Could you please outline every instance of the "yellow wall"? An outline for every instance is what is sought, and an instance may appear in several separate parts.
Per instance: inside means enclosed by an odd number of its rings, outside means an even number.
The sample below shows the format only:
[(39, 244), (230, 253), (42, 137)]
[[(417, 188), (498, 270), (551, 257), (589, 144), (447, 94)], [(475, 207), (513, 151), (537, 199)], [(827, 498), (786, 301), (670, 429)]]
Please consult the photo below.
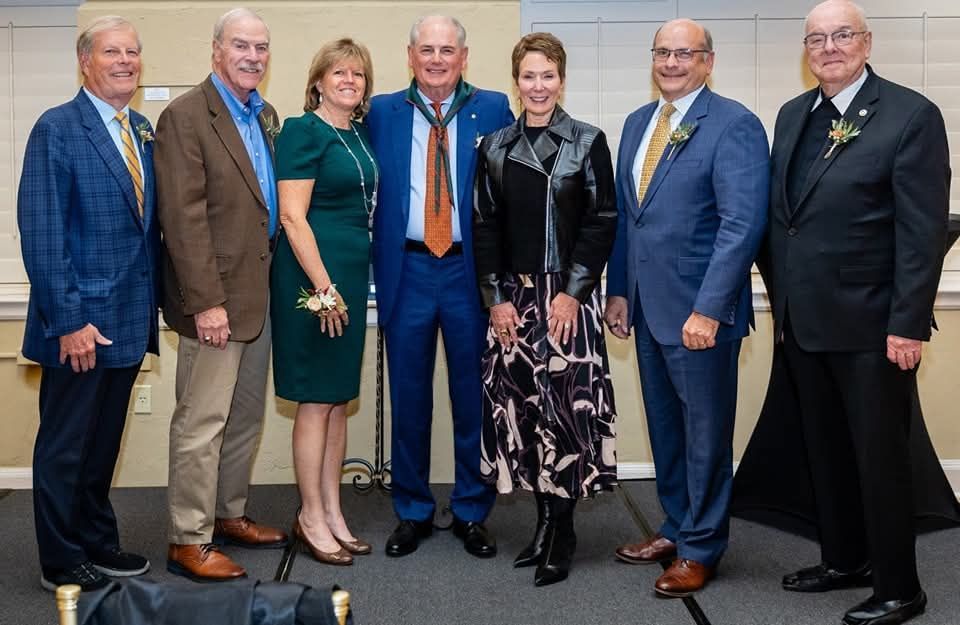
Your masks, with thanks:
[[(486, 1), (425, 3), (409, 0), (389, 2), (285, 1), (250, 3), (251, 7), (260, 10), (272, 30), (272, 66), (263, 92), (284, 116), (299, 114), (308, 62), (322, 42), (347, 34), (367, 44), (374, 58), (377, 93), (403, 88), (409, 80), (404, 52), (410, 23), (419, 15), (441, 12), (458, 16), (467, 28), (470, 48), (468, 80), (482, 87), (511, 92), (509, 53), (520, 33), (519, 3)], [(235, 2), (92, 1), (80, 6), (78, 20), (82, 24), (101, 14), (122, 14), (136, 23), (144, 44), (144, 86), (171, 86), (174, 96), (203, 79), (209, 71), (210, 40), (213, 20)], [(130, 415), (116, 481), (117, 485), (153, 485), (166, 483), (167, 429), (173, 406), (176, 334), (163, 332), (160, 356), (137, 382), (152, 386), (152, 415)], [(941, 458), (960, 459), (960, 426), (956, 418), (955, 380), (960, 379), (960, 311), (937, 311), (941, 330), (928, 349), (920, 375), (921, 391), (929, 430)], [(0, 438), (0, 467), (29, 467), (37, 423), (36, 408), (39, 374), (37, 367), (18, 366), (11, 357), (19, 348), (23, 322), (0, 321), (0, 395), (4, 401), (3, 434)], [(609, 344), (618, 410), (618, 449), (620, 462), (650, 462), (632, 342), (621, 342), (611, 338)], [(758, 314), (759, 332), (743, 344), (736, 450), (738, 458), (752, 430), (765, 392), (770, 362), (771, 334), (769, 315)], [(256, 482), (290, 482), (293, 478), (290, 454), (292, 405), (270, 397), (254, 478)], [(375, 394), (375, 330), (369, 329), (360, 400), (350, 408), (348, 456), (373, 457)], [(452, 433), (446, 389), (446, 367), (439, 356), (436, 380), (432, 480), (452, 480)], [(145, 102), (139, 96), (133, 104), (155, 121), (164, 103)], [(387, 401), (386, 436), (389, 440), (389, 405)]]

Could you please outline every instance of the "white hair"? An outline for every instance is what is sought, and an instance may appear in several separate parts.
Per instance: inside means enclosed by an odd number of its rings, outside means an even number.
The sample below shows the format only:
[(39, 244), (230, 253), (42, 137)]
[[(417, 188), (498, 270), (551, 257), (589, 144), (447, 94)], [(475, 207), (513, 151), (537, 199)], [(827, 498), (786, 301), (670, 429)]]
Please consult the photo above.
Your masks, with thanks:
[(213, 39), (219, 43), (223, 43), (223, 33), (227, 26), (234, 21), (241, 19), (248, 18), (256, 19), (262, 23), (267, 32), (269, 39), (269, 30), (262, 17), (250, 9), (244, 8), (235, 8), (226, 12), (217, 19), (214, 26), (213, 35)]
[(97, 18), (90, 23), (78, 36), (76, 44), (76, 50), (78, 58), (89, 56), (92, 54), (95, 37), (100, 33), (111, 30), (128, 28), (133, 31), (136, 37), (138, 51), (142, 51), (142, 43), (136, 29), (131, 22), (120, 16), (111, 15)]
[(464, 27), (461, 22), (452, 16), (438, 15), (429, 15), (418, 18), (412, 25), (409, 36), (409, 45), (412, 47), (416, 46), (420, 35), (420, 28), (427, 20), (440, 20), (445, 21), (456, 29), (457, 33), (457, 41), (458, 47), (463, 48), (466, 43), (466, 32)]

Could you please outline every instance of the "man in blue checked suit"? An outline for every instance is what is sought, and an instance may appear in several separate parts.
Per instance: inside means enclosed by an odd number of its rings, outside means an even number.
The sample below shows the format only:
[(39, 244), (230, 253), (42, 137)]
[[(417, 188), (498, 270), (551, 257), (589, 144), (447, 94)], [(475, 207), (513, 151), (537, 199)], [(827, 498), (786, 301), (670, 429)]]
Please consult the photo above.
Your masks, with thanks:
[(676, 557), (671, 567), (655, 582), (657, 594), (684, 597), (702, 588), (713, 575), (728, 542), (729, 522), (728, 509), (732, 480), (732, 442), (736, 401), (738, 357), (742, 340), (753, 321), (750, 269), (764, 232), (769, 182), (768, 142), (760, 120), (740, 104), (712, 93), (705, 83), (715, 60), (709, 31), (691, 20), (674, 20), (663, 25), (654, 37), (652, 74), (662, 97), (631, 114), (624, 124), (616, 173), (620, 227), (608, 268), (606, 323), (614, 334), (625, 339), (633, 326), (646, 416), (656, 470), (658, 493), (666, 518), (655, 538), (618, 548), (617, 558), (638, 565)]
[(137, 89), (141, 64), (139, 35), (131, 24), (118, 16), (95, 19), (78, 37), (77, 54), (84, 81), (75, 99), (45, 112), (33, 128), (26, 147), (18, 197), (18, 218), (24, 263), (32, 286), (22, 353), (43, 366), (39, 398), (40, 424), (34, 451), (33, 482), (35, 520), (41, 568), (41, 585), (50, 590), (68, 582), (88, 591), (107, 585), (107, 576), (133, 576), (149, 570), (146, 558), (121, 551), (116, 520), (108, 495), (121, 440), (130, 393), (146, 352), (158, 353), (158, 330), (156, 260), (160, 240), (155, 214), (151, 124), (127, 105)]
[(415, 77), (408, 89), (373, 98), (367, 120), (382, 174), (373, 230), (373, 256), (379, 323), (384, 332), (389, 367), (392, 422), (392, 497), (400, 523), (386, 543), (387, 556), (409, 555), (432, 530), (435, 502), (429, 487), (431, 425), (433, 410), (433, 379), (438, 330), (443, 334), (454, 428), (455, 482), (451, 497), (454, 535), (463, 540), (467, 552), (479, 557), (495, 556), (497, 546), (482, 524), (494, 502), (496, 492), (482, 481), (480, 470), (481, 397), (481, 358), (488, 321), (481, 307), (475, 273), (471, 233), (476, 150), (480, 137), (514, 122), (505, 94), (476, 89), (461, 78), (467, 59), (465, 28), (456, 20), (442, 15), (418, 19), (411, 29), (408, 60)]

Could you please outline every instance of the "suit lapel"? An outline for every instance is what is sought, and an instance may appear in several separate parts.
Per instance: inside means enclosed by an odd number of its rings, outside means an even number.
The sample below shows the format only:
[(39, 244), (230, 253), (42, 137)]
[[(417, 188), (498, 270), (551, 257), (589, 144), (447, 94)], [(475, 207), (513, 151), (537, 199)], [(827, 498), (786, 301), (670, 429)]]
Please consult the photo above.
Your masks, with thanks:
[(266, 211), (266, 205), (252, 163), (228, 108), (209, 77), (201, 85), (206, 96), (211, 117), (211, 125), (240, 171), (243, 178), (252, 193)]
[[(667, 146), (662, 154), (638, 211), (638, 218), (644, 212), (654, 196), (663, 180), (669, 172), (680, 153), (695, 136), (696, 129), (688, 140), (680, 144), (671, 152), (671, 146)], [(699, 126), (701, 120), (708, 115), (709, 105), (709, 100), (712, 96), (710, 89), (705, 86), (682, 119), (680, 124), (687, 123)]]
[[(409, 184), (411, 169), (411, 154), (414, 107), (404, 99), (399, 99), (394, 109), (391, 123), (394, 133), (393, 147), (395, 151), (394, 162), (403, 169), (395, 174), (402, 181), (407, 181), (405, 188), (409, 189)], [(402, 214), (402, 223), (406, 225), (409, 221), (410, 205), (410, 192), (404, 192), (399, 195)]]
[(137, 206), (136, 197), (131, 176), (122, 157), (94, 105), (81, 90), (76, 99), (81, 112), (81, 122), (87, 132), (88, 138), (121, 188), (127, 201), (128, 207), (140, 222), (139, 210)]
[(626, 142), (623, 149), (624, 163), (617, 163), (623, 173), (620, 178), (621, 182), (625, 187), (622, 192), (627, 201), (630, 212), (637, 218), (639, 217), (639, 207), (637, 201), (637, 182), (633, 174), (633, 167), (643, 135), (658, 104), (654, 102), (644, 106), (638, 123), (630, 134), (624, 138)]
[(781, 204), (785, 209), (787, 219), (791, 216), (795, 209), (790, 205), (788, 195), (788, 174), (790, 170), (790, 165), (808, 118), (811, 112), (811, 108), (819, 92), (819, 87), (810, 91), (802, 102), (799, 118), (788, 122), (788, 133), (781, 148), (785, 152), (786, 160), (780, 173), (781, 177), (780, 184)]
[[(848, 107), (842, 118), (851, 122), (862, 131), (876, 112), (876, 103), (879, 98), (877, 80), (872, 72)], [(834, 151), (830, 158), (823, 158), (827, 150), (822, 150), (814, 162), (808, 174), (794, 213), (798, 213), (814, 187), (820, 179), (833, 165), (838, 159), (842, 158), (846, 145), (839, 145)], [(856, 141), (857, 137), (851, 140)]]
[[(480, 135), (477, 131), (478, 123), (478, 109), (476, 95), (456, 114), (457, 132), (457, 172), (458, 196), (456, 205), (462, 222), (464, 217), (460, 207), (471, 205), (467, 199), (472, 190), (468, 184), (468, 180), (475, 164), (476, 154), (476, 138)], [(472, 215), (467, 216), (472, 220)]]

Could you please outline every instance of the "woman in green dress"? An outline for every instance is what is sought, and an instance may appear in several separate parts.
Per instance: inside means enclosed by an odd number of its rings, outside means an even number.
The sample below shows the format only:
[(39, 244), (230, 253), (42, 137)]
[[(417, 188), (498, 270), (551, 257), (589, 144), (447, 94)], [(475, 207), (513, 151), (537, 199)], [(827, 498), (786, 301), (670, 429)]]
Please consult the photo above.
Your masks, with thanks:
[[(343, 517), (339, 500), (341, 469), (346, 443), (346, 403), (359, 395), (361, 361), (364, 344), (370, 242), (368, 228), (375, 206), (379, 173), (363, 126), (357, 121), (367, 109), (373, 81), (371, 59), (366, 47), (347, 38), (323, 45), (310, 66), (303, 116), (287, 119), (276, 141), (276, 153), (280, 219), (283, 228), (272, 263), (271, 302), (274, 384), (278, 396), (298, 403), (293, 432), (293, 457), (302, 504), (293, 532), (319, 561), (339, 565), (352, 564), (353, 555), (368, 554), (372, 547), (352, 534)], [(303, 291), (330, 296), (323, 299), (336, 305), (298, 307)]]

